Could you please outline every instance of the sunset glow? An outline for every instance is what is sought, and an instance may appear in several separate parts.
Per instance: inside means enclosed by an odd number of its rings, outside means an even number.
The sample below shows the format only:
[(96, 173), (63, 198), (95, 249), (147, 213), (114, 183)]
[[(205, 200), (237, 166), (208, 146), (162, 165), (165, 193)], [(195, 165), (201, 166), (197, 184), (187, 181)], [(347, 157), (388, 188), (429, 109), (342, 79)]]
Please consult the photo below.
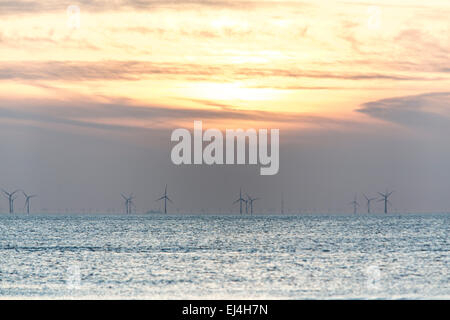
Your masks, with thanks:
[[(73, 3), (80, 9), (79, 16), (56, 1), (45, 1), (29, 7), (18, 2), (3, 5), (0, 23), (0, 54), (2, 63), (0, 67), (1, 99), (61, 100), (102, 102), (113, 101), (150, 108), (154, 105), (202, 110), (244, 110), (250, 112), (266, 111), (267, 119), (258, 120), (266, 124), (272, 121), (270, 113), (284, 113), (332, 118), (342, 118), (365, 122), (371, 120), (366, 116), (355, 112), (364, 102), (421, 93), (444, 91), (450, 84), (448, 68), (450, 39), (449, 22), (450, 7), (447, 1), (406, 1), (399, 5), (390, 5), (390, 1), (377, 1), (376, 6), (361, 2), (236, 1), (213, 1), (137, 2), (125, 1)], [(128, 122), (124, 119), (124, 125), (147, 126), (156, 119)], [(231, 123), (226, 114), (213, 122), (223, 127)], [(164, 125), (170, 128), (176, 121), (164, 118)], [(250, 121), (234, 117), (233, 123)], [(106, 119), (88, 119), (95, 122)]]

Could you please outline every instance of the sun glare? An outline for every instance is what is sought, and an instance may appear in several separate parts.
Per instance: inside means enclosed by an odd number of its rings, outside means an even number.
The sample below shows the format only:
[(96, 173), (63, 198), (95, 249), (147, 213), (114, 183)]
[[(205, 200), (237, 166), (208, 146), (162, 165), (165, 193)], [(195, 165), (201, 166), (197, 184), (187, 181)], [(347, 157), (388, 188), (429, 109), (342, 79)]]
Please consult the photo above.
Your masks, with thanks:
[(187, 89), (187, 93), (195, 97), (195, 98), (211, 100), (236, 101), (266, 101), (275, 99), (279, 94), (274, 89), (266, 88), (249, 88), (244, 86), (240, 83), (234, 82), (236, 83), (200, 83), (192, 85)]

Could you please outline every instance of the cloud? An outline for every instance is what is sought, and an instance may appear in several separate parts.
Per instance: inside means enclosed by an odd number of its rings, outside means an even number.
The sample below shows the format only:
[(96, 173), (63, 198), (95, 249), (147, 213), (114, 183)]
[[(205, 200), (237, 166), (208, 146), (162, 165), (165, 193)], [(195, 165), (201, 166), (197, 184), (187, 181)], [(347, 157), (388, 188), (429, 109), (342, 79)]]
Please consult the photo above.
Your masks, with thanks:
[[(326, 128), (347, 128), (355, 122), (325, 117), (312, 114), (285, 113), (239, 109), (235, 106), (220, 105), (218, 109), (202, 109), (148, 105), (137, 105), (127, 100), (113, 100), (105, 103), (86, 100), (73, 101), (60, 101), (28, 99), (28, 100), (1, 100), (0, 119), (21, 120), (34, 123), (62, 125), (74, 127), (99, 129), (110, 131), (125, 131), (131, 129), (137, 129), (144, 130), (155, 127), (172, 127), (177, 123), (198, 120), (210, 121), (218, 120), (222, 122), (241, 120), (242, 121), (278, 124), (289, 124), (300, 127), (304, 125)], [(203, 101), (204, 105), (213, 106), (213, 102)]]
[[(209, 8), (215, 8), (245, 10), (270, 6), (303, 6), (307, 5), (302, 2), (294, 1), (288, 1), (280, 2), (257, 0), (253, 1), (223, 0), (115, 0), (111, 1), (107, 0), (79, 0), (73, 3), (77, 5), (84, 11), (98, 12), (103, 11), (115, 11), (129, 9), (138, 10), (175, 9), (173, 10), (196, 8), (202, 7)], [(35, 1), (18, 0), (16, 1), (0, 1), (0, 15), (15, 14), (28, 14), (44, 12), (64, 11), (69, 4), (61, 4), (61, 1), (57, 0)]]
[(31, 112), (0, 108), (0, 118), (4, 119), (25, 120), (29, 120), (42, 123), (54, 123), (85, 128), (90, 128), (108, 130), (127, 130), (133, 128), (129, 126), (110, 124), (97, 123), (89, 121), (82, 121), (68, 118), (52, 116), (53, 115), (39, 113), (35, 112)]
[[(415, 56), (416, 60), (424, 59), (427, 62), (444, 63), (448, 64), (448, 52), (449, 54), (448, 40), (440, 34), (437, 35), (432, 32), (428, 32), (422, 29), (406, 29), (408, 30), (403, 30), (393, 39), (409, 56)], [(423, 52), (423, 48), (427, 48), (425, 56)]]
[(92, 62), (70, 61), (54, 61), (36, 62), (4, 62), (0, 67), (0, 79), (46, 80), (71, 80), (75, 81), (80, 80), (141, 80), (143, 75), (159, 75), (163, 74), (170, 75), (182, 74), (191, 75), (212, 75), (219, 69), (185, 64), (175, 64), (171, 63), (165, 64), (157, 64), (149, 62), (137, 61), (104, 61)]
[(444, 128), (448, 128), (450, 124), (450, 92), (433, 92), (417, 95), (391, 98), (374, 101), (363, 104), (362, 108), (356, 110), (356, 111), (370, 116), (374, 118), (386, 121), (414, 129), (421, 128), (442, 130)]
[(212, 65), (177, 63), (156, 63), (144, 61), (123, 61), (111, 60), (109, 61), (46, 61), (40, 62), (30, 61), (4, 62), (0, 67), (0, 79), (45, 80), (67, 80), (71, 81), (94, 80), (127, 80), (134, 81), (157, 75), (159, 79), (163, 78), (170, 79), (174, 76), (183, 76), (187, 79), (194, 80), (212, 80), (229, 81), (272, 77), (329, 79), (352, 80), (401, 80), (405, 81), (418, 80), (439, 80), (435, 77), (414, 76), (398, 73), (356, 72), (321, 71), (286, 68), (268, 68), (256, 65), (249, 67), (242, 67), (231, 64), (216, 64)]

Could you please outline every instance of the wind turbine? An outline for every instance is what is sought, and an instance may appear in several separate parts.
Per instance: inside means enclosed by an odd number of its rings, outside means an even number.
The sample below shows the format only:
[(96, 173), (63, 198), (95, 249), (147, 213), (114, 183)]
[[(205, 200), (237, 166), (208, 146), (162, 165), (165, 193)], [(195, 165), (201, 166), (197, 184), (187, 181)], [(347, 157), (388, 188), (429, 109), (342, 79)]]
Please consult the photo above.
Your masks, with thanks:
[(247, 194), (246, 193), (248, 200), (246, 201), (250, 203), (250, 210), (252, 216), (253, 214), (253, 202), (257, 200), (259, 200), (259, 198), (252, 198)]
[(240, 187), (240, 189), (239, 198), (235, 201), (232, 203), (234, 204), (238, 202), (239, 202), (240, 206), (240, 213), (242, 216), (242, 202), (243, 202), (247, 203), (245, 199), (243, 198), (242, 197), (242, 191)]
[(22, 190), (23, 195), (24, 195), (26, 200), (25, 201), (24, 210), (26, 207), (27, 211), (27, 214), (30, 214), (30, 199), (35, 198), (33, 197), (37, 197), (37, 195), (28, 195)]
[(164, 195), (155, 201), (165, 200), (164, 201), (164, 213), (167, 214), (167, 201), (171, 202), (172, 204), (173, 202), (167, 195), (167, 185), (166, 183)]
[(121, 195), (125, 201), (125, 212), (127, 215), (131, 213), (131, 208), (132, 204), (134, 206), (133, 200), (134, 198), (133, 194), (129, 194), (131, 195), (128, 197), (127, 197), (122, 194)]
[(370, 205), (371, 201), (378, 199), (376, 198), (368, 198), (364, 193), (363, 195), (367, 201), (367, 204), (368, 214), (370, 214)]
[(9, 213), (14, 213), (14, 201), (16, 200), (17, 196), (15, 198), (15, 194), (21, 190), (15, 190), (14, 192), (10, 193), (2, 189), (3, 192), (8, 199), (9, 201)]
[(392, 205), (390, 201), (388, 200), (390, 196), (391, 196), (394, 191), (389, 192), (387, 191), (384, 193), (377, 192), (383, 198), (378, 201), (384, 201), (384, 213), (387, 214), (387, 205), (388, 203)]
[(354, 208), (354, 214), (358, 213), (357, 212), (357, 208), (359, 205), (359, 203), (357, 201), (357, 196), (355, 195), (354, 199), (351, 203), (350, 201), (351, 206), (352, 204)]

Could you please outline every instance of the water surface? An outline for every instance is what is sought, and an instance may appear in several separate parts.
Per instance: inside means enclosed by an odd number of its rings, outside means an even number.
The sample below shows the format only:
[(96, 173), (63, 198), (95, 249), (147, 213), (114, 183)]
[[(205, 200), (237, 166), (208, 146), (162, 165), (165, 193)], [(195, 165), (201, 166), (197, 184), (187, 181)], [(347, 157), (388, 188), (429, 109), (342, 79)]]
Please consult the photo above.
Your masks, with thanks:
[(345, 215), (269, 216), (86, 216), (78, 215), (0, 216), (0, 298), (46, 298), (209, 299), (317, 299), (340, 298), (362, 299), (383, 298), (450, 298), (449, 253), (449, 232), (450, 214), (409, 215), (362, 215)]

